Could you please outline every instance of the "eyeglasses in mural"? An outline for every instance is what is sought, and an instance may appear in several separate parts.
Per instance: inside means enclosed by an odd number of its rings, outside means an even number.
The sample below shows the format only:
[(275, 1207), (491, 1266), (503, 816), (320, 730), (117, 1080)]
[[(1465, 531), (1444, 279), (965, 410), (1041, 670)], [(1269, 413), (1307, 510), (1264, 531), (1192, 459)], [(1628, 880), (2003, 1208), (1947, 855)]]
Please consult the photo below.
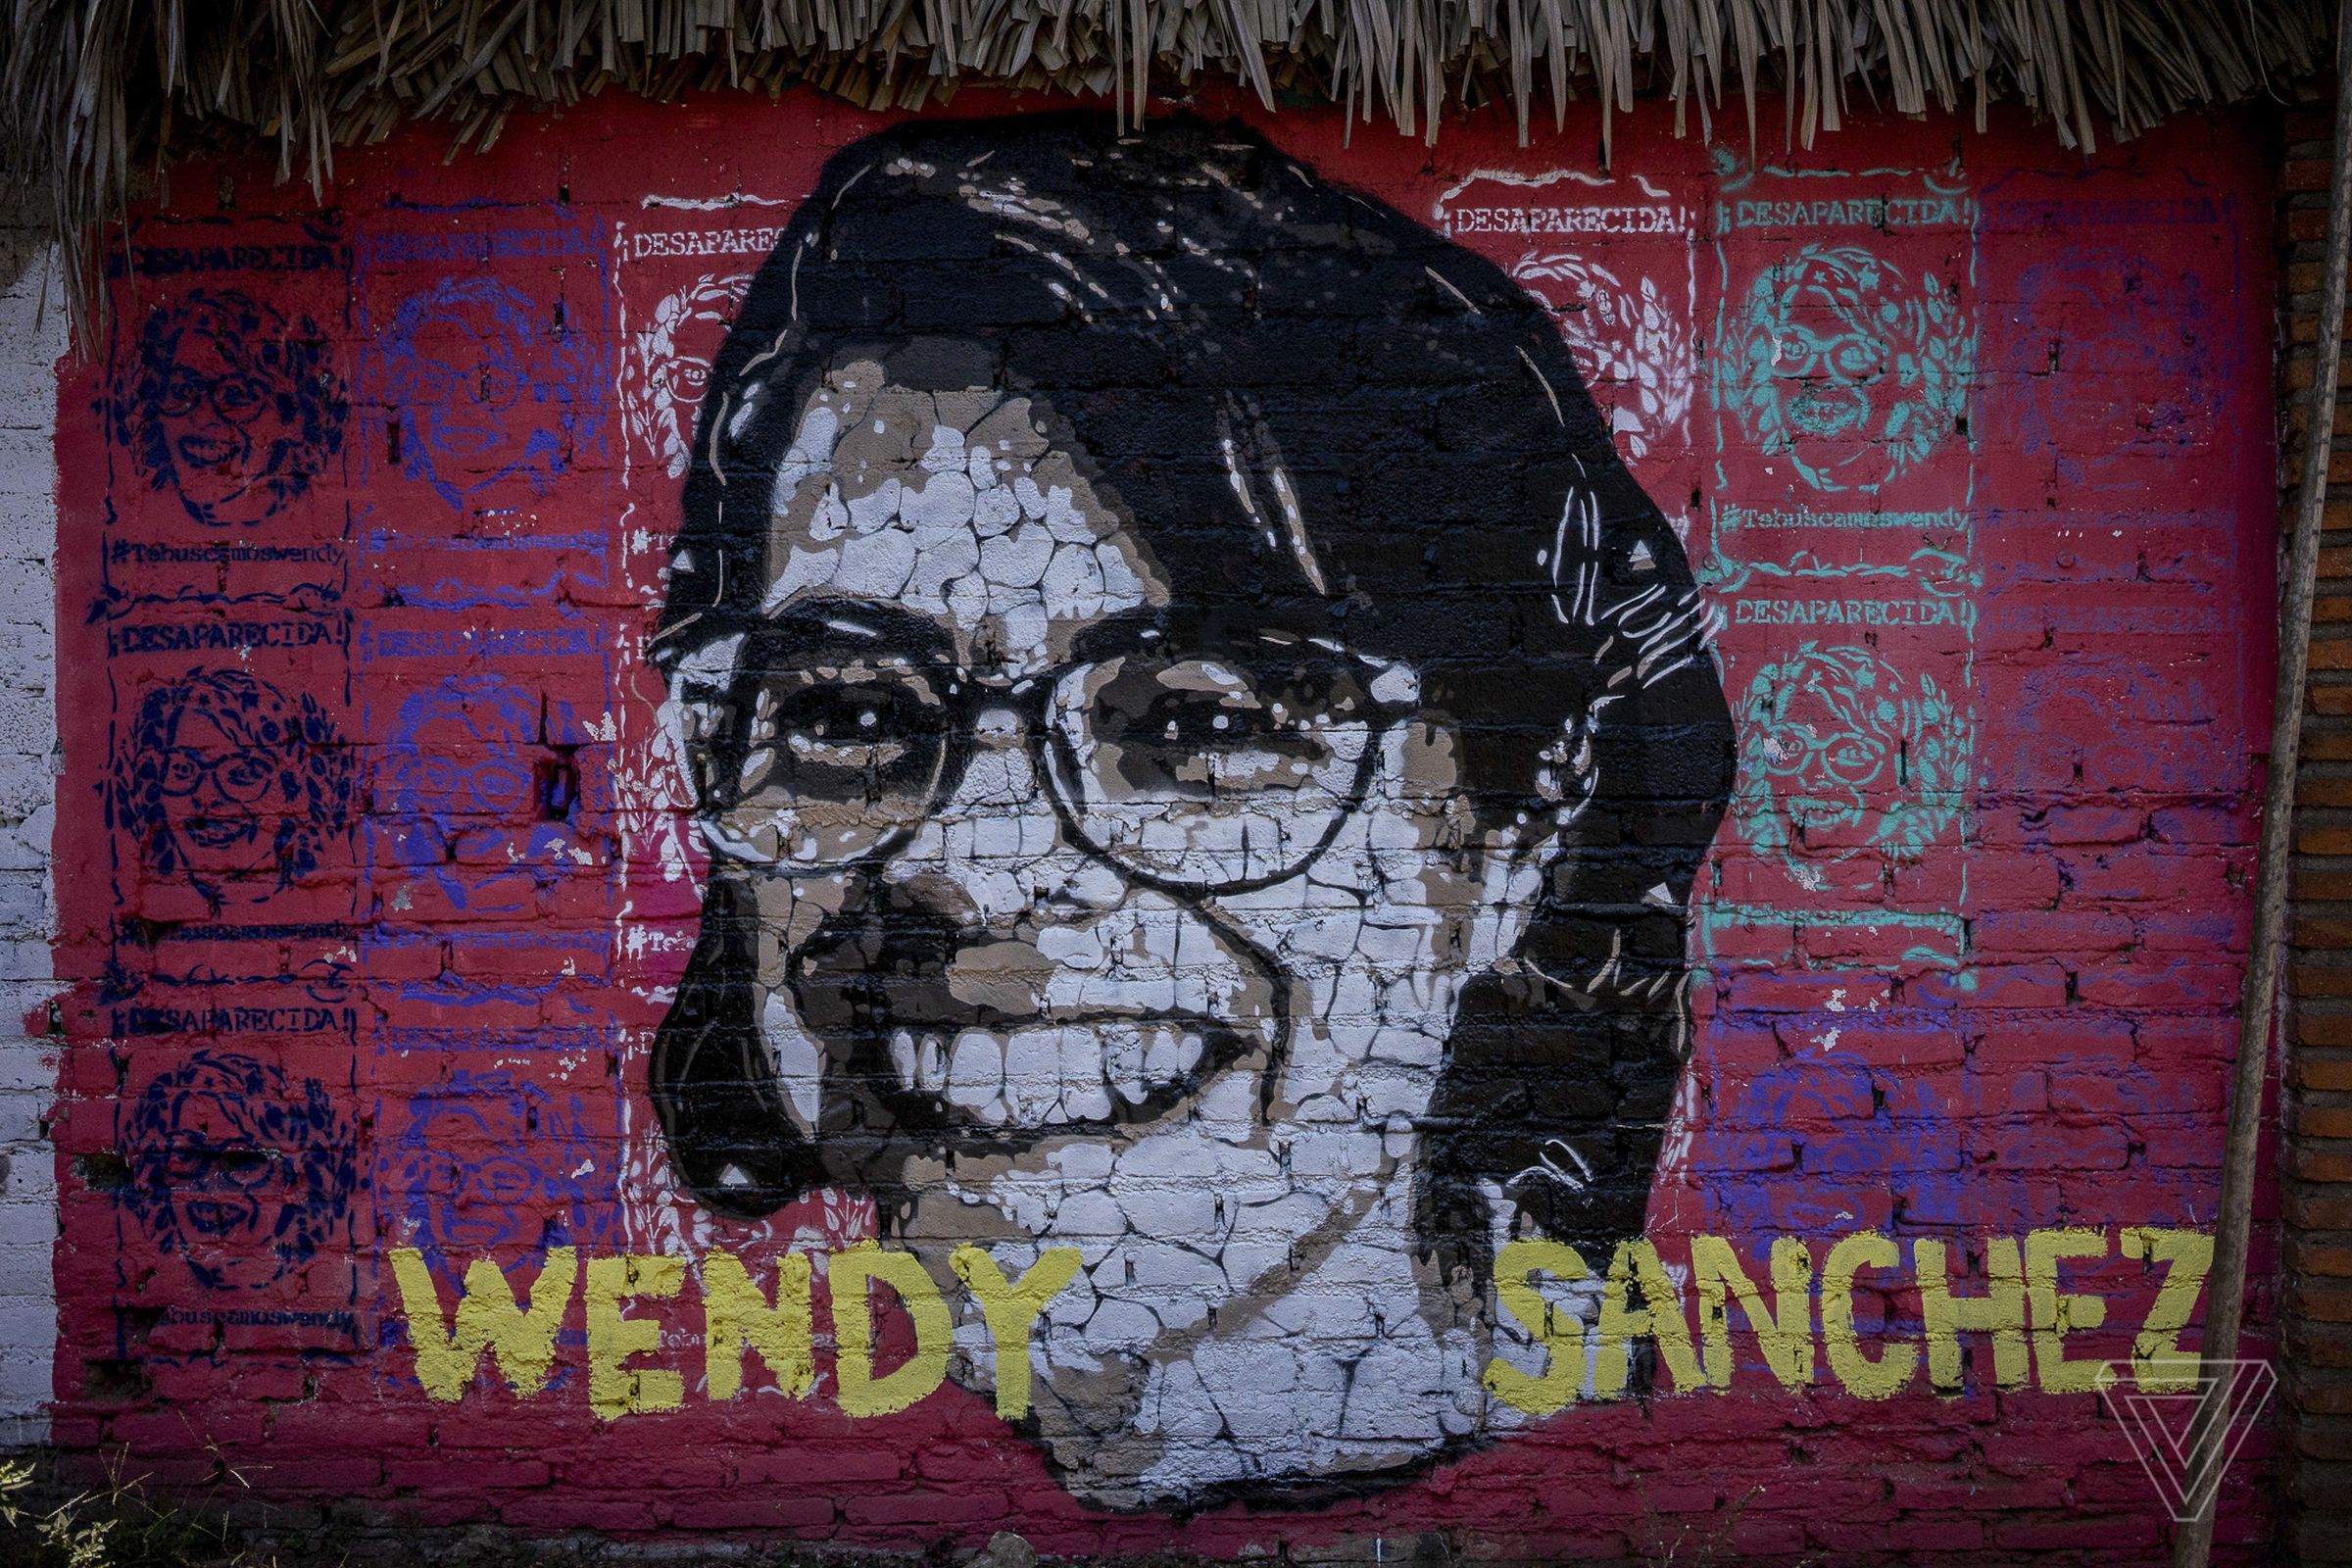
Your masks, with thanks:
[(353, 804), (351, 758), (327, 714), (307, 691), (291, 694), (240, 668), (209, 668), (148, 690), (139, 701), (116, 768), (112, 803), (119, 821), (133, 837), (142, 873), (157, 882), (187, 887), (217, 912), (224, 906), (261, 904), (319, 867), (350, 833)]
[(329, 1248), (348, 1247), (349, 1207), (358, 1185), (356, 1130), (325, 1085), (314, 1080), (291, 1083), (279, 1067), (242, 1053), (201, 1051), (154, 1077), (125, 1106), (120, 1135), (130, 1161), (123, 1203), (159, 1252), (178, 1257), (198, 1283), (212, 1290), (258, 1290), (270, 1285)]
[(545, 494), (551, 482), (571, 464), (576, 445), (593, 439), (601, 425), (590, 382), (598, 370), (576, 338), (549, 319), (527, 293), (492, 278), (479, 275), (448, 279), (401, 303), (385, 334), (383, 379), (398, 414), (396, 466), (410, 478), (421, 481), (454, 510)]

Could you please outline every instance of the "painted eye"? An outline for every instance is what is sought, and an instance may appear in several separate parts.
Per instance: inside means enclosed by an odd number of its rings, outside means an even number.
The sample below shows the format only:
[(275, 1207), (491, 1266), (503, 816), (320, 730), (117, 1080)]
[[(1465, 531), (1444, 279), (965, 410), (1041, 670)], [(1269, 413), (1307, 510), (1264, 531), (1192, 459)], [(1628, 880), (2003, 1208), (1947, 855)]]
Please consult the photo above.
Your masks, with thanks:
[(1169, 747), (1193, 749), (1231, 748), (1256, 740), (1275, 728), (1270, 714), (1248, 694), (1194, 690), (1162, 693), (1152, 702), (1137, 727), (1143, 736), (1151, 737)]
[(268, 755), (253, 751), (243, 751), (221, 760), (214, 767), (214, 777), (222, 794), (233, 800), (249, 803), (258, 799), (267, 792), (274, 771), (274, 763)]
[(237, 422), (244, 422), (258, 414), (265, 401), (262, 392), (249, 381), (231, 380), (219, 384), (212, 393), (214, 404), (223, 416)]
[(224, 1185), (249, 1192), (269, 1186), (277, 1172), (277, 1159), (268, 1152), (255, 1151), (232, 1151), (218, 1154), (216, 1165)]
[(485, 409), (502, 412), (514, 406), (522, 391), (522, 380), (512, 369), (503, 366), (491, 365), (482, 367), (477, 386), (477, 402)]
[(481, 1194), (495, 1203), (502, 1205), (514, 1205), (527, 1200), (538, 1187), (538, 1172), (518, 1158), (499, 1157), (486, 1160), (475, 1173), (475, 1185)]
[(1835, 776), (1849, 780), (1862, 780), (1876, 772), (1884, 760), (1885, 752), (1882, 746), (1861, 737), (1846, 737), (1825, 749), (1823, 756), (1825, 766)]
[(177, 370), (169, 377), (162, 389), (156, 405), (159, 412), (168, 416), (182, 417), (194, 412), (206, 397), (206, 386), (192, 371)]
[(445, 806), (463, 781), (463, 774), (456, 764), (445, 758), (431, 757), (418, 760), (414, 774), (415, 786), (419, 795), (429, 798), (430, 804)]
[(506, 762), (484, 761), (476, 766), (472, 775), (472, 789), (475, 798), (483, 809), (494, 814), (506, 814), (514, 810), (526, 796), (531, 780), (529, 772)]
[(761, 687), (756, 702), (748, 743), (764, 775), (757, 787), (778, 787), (803, 800), (853, 803), (925, 792), (937, 768), (942, 750), (943, 710), (928, 684), (906, 670), (855, 665), (849, 668), (779, 672)]
[(1060, 720), (1076, 754), (1097, 776), (1093, 788), (1105, 799), (1174, 796), (1233, 796), (1267, 789), (1296, 789), (1315, 780), (1334, 760), (1340, 733), (1364, 723), (1369, 703), (1353, 680), (1331, 667), (1256, 669), (1224, 660), (1198, 659), (1156, 662), (1129, 658), (1103, 666), (1088, 686), (1081, 708), (1063, 710)]
[(1838, 372), (1847, 378), (1858, 379), (1874, 376), (1879, 371), (1881, 360), (1877, 344), (1853, 337), (1841, 345), (1835, 356), (1835, 364)]
[(162, 772), (162, 786), (168, 794), (182, 795), (193, 792), (205, 775), (205, 762), (202, 757), (186, 749), (175, 749), (166, 756)]

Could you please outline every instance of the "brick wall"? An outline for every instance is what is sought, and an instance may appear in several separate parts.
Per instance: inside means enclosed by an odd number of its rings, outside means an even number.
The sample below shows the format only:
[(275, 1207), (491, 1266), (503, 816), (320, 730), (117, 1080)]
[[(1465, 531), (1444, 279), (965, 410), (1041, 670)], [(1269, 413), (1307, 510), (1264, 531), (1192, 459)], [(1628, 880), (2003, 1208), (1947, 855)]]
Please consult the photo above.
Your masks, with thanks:
[[(1435, 152), (1314, 113), (1159, 122), (1140, 139), (995, 100), (989, 124), (888, 121), (800, 97), (595, 104), (451, 164), (422, 136), (349, 155), (326, 208), (249, 164), (185, 168), (122, 236), (107, 337), (56, 386), (60, 710), (55, 1438), (193, 1484), (246, 1459), (292, 1515), (670, 1538), (774, 1530), (843, 1544), (935, 1550), (1012, 1526), (1060, 1552), (1443, 1551), (1482, 1558), (2151, 1557), (2165, 1513), (2095, 1385), (2105, 1361), (2161, 1390), (2192, 1325), (2217, 1180), (2273, 636), (2275, 147), (2254, 122), (2186, 122), (2086, 162), (2021, 122), (1875, 123), (1796, 158), (1679, 140), (1645, 109), (1595, 168), (1596, 119), (1525, 150), (1498, 120), (1450, 127)], [(2223, 1555), (2258, 1561), (2275, 1540), (2262, 1467), (2246, 1463), (2223, 1494)]]
[(44, 1433), (58, 1322), (50, 1257), (57, 1232), (57, 1188), (44, 1112), (54, 1091), (59, 1065), (49, 1028), (56, 909), (48, 864), (59, 759), (54, 705), (54, 616), (56, 367), (67, 343), (42, 212), (13, 202), (0, 207), (0, 1445), (35, 1441)]
[[(2330, 458), (2330, 488), (2313, 630), (2313, 668), (2297, 789), (2293, 945), (2282, 1111), (2284, 1124), (2282, 1385), (2289, 1440), (2281, 1456), (2289, 1544), (2302, 1562), (2337, 1562), (2352, 1554), (2352, 1027), (2343, 956), (2347, 902), (2352, 896), (2345, 827), (2352, 787), (2352, 644), (2347, 638), (2352, 500), (2343, 489), (2352, 467), (2340, 452)], [(2280, 243), (2283, 268), (2281, 393), (2287, 462), (2281, 473), (2290, 505), (2306, 443), (2332, 148), (2332, 105), (2325, 99), (2294, 108), (2286, 118)], [(2352, 427), (2338, 401), (2337, 440)]]

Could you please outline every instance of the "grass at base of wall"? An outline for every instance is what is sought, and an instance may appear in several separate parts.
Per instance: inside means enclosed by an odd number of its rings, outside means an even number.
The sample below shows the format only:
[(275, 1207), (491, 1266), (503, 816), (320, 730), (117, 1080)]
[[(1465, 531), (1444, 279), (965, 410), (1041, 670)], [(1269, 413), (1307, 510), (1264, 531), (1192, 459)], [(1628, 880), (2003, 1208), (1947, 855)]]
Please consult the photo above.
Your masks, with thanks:
[[(52, 1455), (39, 1451), (0, 1459), (0, 1561), (25, 1568), (274, 1568), (274, 1554), (257, 1554), (213, 1499), (175, 1500), (150, 1497), (142, 1478), (121, 1455), (106, 1461), (103, 1479), (84, 1487), (69, 1484)], [(244, 1480), (230, 1471), (215, 1486), (242, 1489)]]
[[(104, 1456), (40, 1449), (0, 1454), (0, 1568), (1041, 1568), (1039, 1556), (1016, 1533), (1001, 1532), (982, 1547), (940, 1542), (927, 1550), (899, 1552), (790, 1541), (687, 1542), (674, 1539), (608, 1539), (587, 1531), (551, 1534), (491, 1525), (426, 1527), (373, 1510), (271, 1506), (253, 1495), (255, 1479), (217, 1455), (212, 1480), (193, 1487), (154, 1484), (126, 1450)], [(1310, 1568), (1558, 1568), (1563, 1559), (1484, 1559), (1446, 1531), (1402, 1537), (1351, 1540), (1282, 1555), (1282, 1561)], [(1760, 1487), (1716, 1518), (1666, 1517), (1644, 1507), (1649, 1543), (1617, 1559), (1579, 1559), (1579, 1568), (1704, 1568), (1742, 1561), (1730, 1544), (1730, 1530)], [(1171, 1546), (1144, 1556), (1052, 1559), (1042, 1568), (1208, 1568), (1207, 1560)], [(1773, 1559), (1779, 1568), (1818, 1568), (1824, 1557), (1809, 1552)]]

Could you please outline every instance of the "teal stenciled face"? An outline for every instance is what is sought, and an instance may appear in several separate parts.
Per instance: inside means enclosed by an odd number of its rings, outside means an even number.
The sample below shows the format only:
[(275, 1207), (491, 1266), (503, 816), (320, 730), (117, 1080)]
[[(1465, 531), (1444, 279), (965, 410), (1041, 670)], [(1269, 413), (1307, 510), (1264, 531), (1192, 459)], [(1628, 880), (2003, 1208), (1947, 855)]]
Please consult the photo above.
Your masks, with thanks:
[(1748, 843), (1781, 862), (1801, 884), (1817, 889), (1865, 886), (1884, 878), (1889, 863), (1910, 863), (1948, 832), (1957, 817), (1971, 750), (1967, 717), (1929, 674), (1899, 670), (1869, 648), (1803, 646), (1757, 672), (1742, 710), (1740, 780), (1734, 816)]
[(1771, 373), (1783, 383), (1781, 391), (1788, 422), (1798, 433), (1826, 440), (1846, 438), (1867, 430), (1874, 420), (1874, 396), (1886, 370), (1887, 345), (1875, 335), (1838, 319), (1832, 302), (1817, 289), (1797, 303), (1802, 314), (1788, 321), (1772, 349)]
[(1839, 842), (1867, 818), (1873, 798), (1896, 782), (1890, 776), (1897, 744), (1877, 726), (1892, 715), (1866, 694), (1810, 679), (1783, 696), (1770, 737), (1760, 749), (1782, 805), (1809, 847), (1826, 847)]
[(1717, 380), (1718, 405), (1761, 455), (1790, 463), (1799, 481), (1816, 492), (1873, 491), (1920, 464), (1954, 435), (1966, 404), (1974, 352), (1974, 329), (1949, 286), (1933, 274), (1912, 278), (1897, 266), (1859, 247), (1811, 245), (1795, 250), (1758, 277), (1727, 321), (1728, 338)]

